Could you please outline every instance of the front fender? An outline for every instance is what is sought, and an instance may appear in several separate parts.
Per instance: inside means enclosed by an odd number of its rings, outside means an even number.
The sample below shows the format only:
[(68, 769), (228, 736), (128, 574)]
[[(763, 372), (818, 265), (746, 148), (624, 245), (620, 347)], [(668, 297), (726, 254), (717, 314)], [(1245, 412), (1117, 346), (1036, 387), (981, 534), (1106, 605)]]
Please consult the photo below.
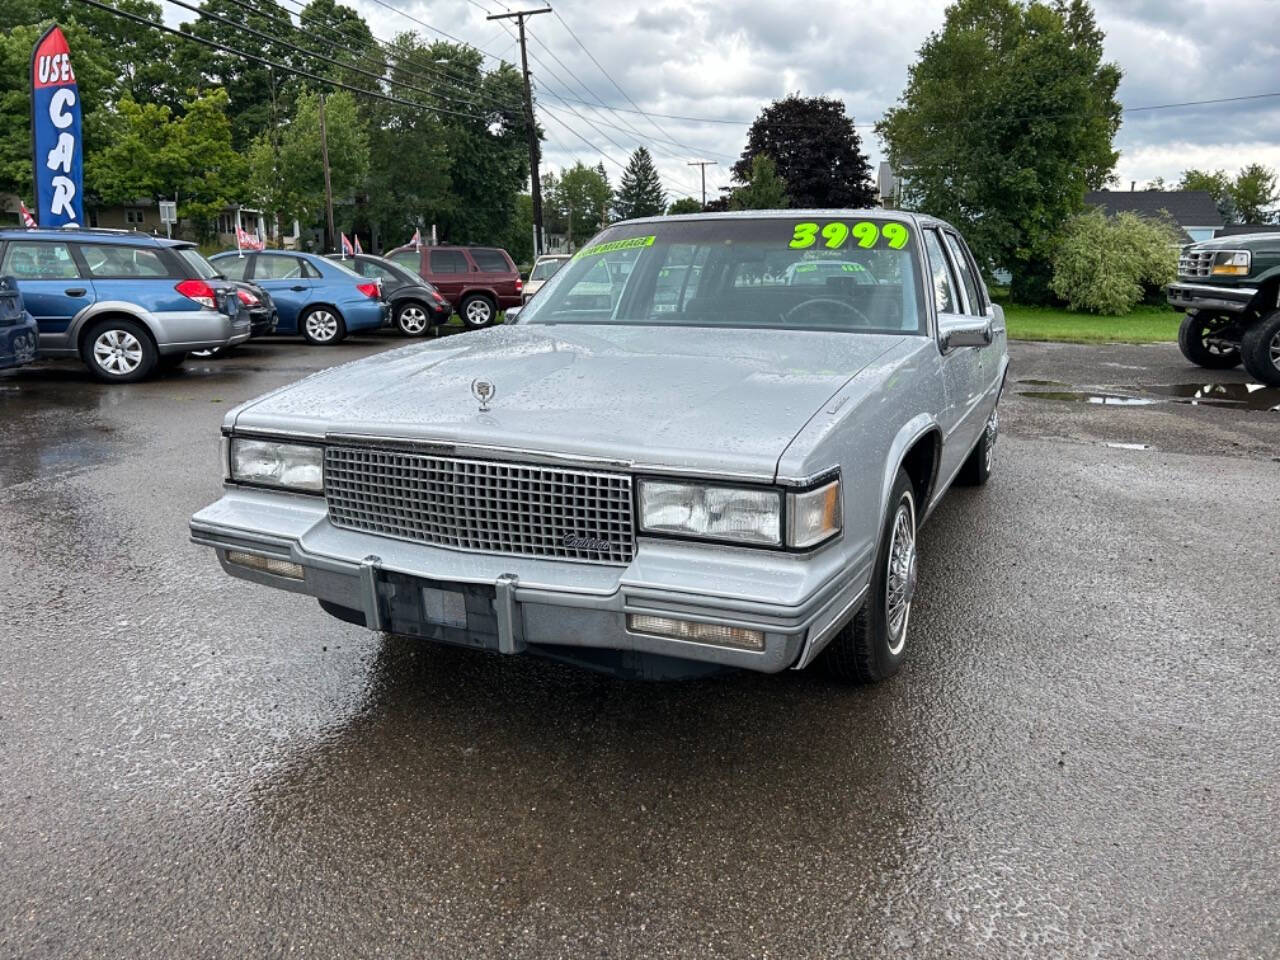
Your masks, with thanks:
[(901, 427), (891, 443), (886, 459), (879, 498), (881, 523), (886, 515), (893, 485), (908, 453), (917, 442), (932, 432), (937, 435), (939, 445), (933, 458), (933, 472), (929, 480), (928, 502), (920, 505), (918, 523), (927, 514), (928, 508), (936, 493), (938, 466), (941, 460), (942, 429), (932, 414), (921, 412)]

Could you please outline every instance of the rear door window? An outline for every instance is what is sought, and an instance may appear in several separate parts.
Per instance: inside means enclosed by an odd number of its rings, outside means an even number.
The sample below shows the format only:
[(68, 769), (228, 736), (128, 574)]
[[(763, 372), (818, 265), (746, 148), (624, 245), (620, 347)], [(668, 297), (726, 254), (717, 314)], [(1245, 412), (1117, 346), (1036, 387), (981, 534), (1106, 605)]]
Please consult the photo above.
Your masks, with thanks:
[(96, 278), (160, 278), (169, 276), (169, 268), (155, 249), (124, 245), (94, 244), (77, 244), (90, 275)]
[(469, 264), (464, 254), (458, 250), (433, 250), (430, 254), (431, 273), (442, 275), (460, 274), (469, 272)]
[(931, 228), (923, 230), (936, 309), (940, 313), (958, 313), (960, 309), (956, 291), (956, 283), (939, 239), (937, 230)]
[(948, 248), (952, 255), (955, 268), (958, 272), (968, 306), (967, 313), (975, 315), (982, 315), (985, 309), (980, 295), (978, 282), (974, 274), (969, 260), (954, 234), (948, 232), (944, 234)]
[(389, 259), (398, 264), (415, 273), (418, 272), (421, 260), (419, 251), (410, 250), (412, 251), (403, 251), (393, 254)]
[(215, 269), (228, 279), (237, 280), (244, 280), (249, 262), (249, 257), (230, 256), (217, 260), (213, 265)]
[(283, 255), (263, 255), (259, 254), (254, 265), (254, 279), (293, 279), (305, 276), (302, 262), (299, 258)]
[(28, 241), (12, 241), (8, 245), (0, 266), (0, 275), (12, 275), (19, 280), (56, 279), (78, 278), (79, 271), (72, 257), (68, 244), (62, 242)]
[(480, 249), (474, 248), (469, 251), (472, 259), (480, 270), (487, 273), (510, 273), (513, 269), (502, 252), (495, 249)]

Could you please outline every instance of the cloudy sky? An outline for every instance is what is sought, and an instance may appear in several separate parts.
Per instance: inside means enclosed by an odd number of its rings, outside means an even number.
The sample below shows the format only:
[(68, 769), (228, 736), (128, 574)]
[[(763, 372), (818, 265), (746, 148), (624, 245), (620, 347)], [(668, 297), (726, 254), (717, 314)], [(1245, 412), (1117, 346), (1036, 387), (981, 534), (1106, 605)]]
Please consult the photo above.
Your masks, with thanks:
[[(901, 95), (908, 67), (928, 33), (941, 27), (946, 4), (937, 0), (651, 0), (647, 4), (614, 0), (551, 0), (556, 13), (529, 19), (531, 67), (538, 93), (547, 162), (556, 168), (579, 159), (594, 164), (603, 158), (614, 183), (628, 152), (643, 141), (653, 150), (669, 192), (694, 196), (699, 188), (698, 171), (685, 165), (692, 159), (717, 160), (720, 166), (707, 168), (709, 195), (728, 181), (728, 165), (741, 153), (748, 125), (767, 101), (791, 92), (832, 95), (846, 102), (874, 164), (882, 152), (871, 125)], [(1206, 0), (1094, 0), (1099, 23), (1106, 33), (1107, 54), (1124, 72), (1119, 98), (1126, 108), (1280, 92), (1280, 0), (1239, 0), (1227, 5)], [(1227, 105), (1127, 112), (1116, 143), (1122, 154), (1115, 173), (1123, 188), (1161, 176), (1174, 181), (1187, 166), (1236, 169), (1255, 160), (1280, 170), (1280, 98), (1276, 97)], [(494, 57), (519, 61), (514, 29), (484, 19), (513, 0), (353, 0), (382, 40), (408, 28), (433, 36), (424, 23), (472, 43)]]

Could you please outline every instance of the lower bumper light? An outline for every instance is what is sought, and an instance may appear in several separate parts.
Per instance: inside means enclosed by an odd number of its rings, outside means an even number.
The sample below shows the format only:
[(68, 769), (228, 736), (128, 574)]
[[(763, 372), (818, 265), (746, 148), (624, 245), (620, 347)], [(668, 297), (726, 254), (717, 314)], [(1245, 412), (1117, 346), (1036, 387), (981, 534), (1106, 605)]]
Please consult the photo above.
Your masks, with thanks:
[(627, 627), (630, 632), (752, 651), (763, 651), (765, 647), (765, 637), (763, 631), (663, 617), (639, 614), (627, 614)]
[(226, 554), (227, 563), (278, 576), (299, 580), (305, 579), (305, 572), (303, 566), (290, 561), (234, 550), (228, 550)]

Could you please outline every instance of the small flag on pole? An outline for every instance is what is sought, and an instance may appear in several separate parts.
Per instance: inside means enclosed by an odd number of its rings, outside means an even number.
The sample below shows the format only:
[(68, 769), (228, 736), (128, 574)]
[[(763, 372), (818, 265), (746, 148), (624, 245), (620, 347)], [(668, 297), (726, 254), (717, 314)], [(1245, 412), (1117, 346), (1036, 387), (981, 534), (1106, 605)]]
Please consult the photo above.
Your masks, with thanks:
[(353, 242), (354, 250), (354, 254), (363, 254), (363, 252), (358, 234), (355, 234)]
[(409, 243), (416, 249), (420, 248), (422, 242), (420, 229), (416, 229)]
[(20, 213), (22, 221), (25, 227), (30, 228), (37, 228), (37, 222), (23, 202), (20, 199)]
[(344, 258), (349, 255), (354, 255), (354, 249), (350, 241), (345, 233), (340, 233), (341, 243), (341, 254)]
[(236, 227), (237, 246), (239, 250), (261, 250), (264, 246), (263, 242), (254, 235), (247, 232), (241, 227)]

